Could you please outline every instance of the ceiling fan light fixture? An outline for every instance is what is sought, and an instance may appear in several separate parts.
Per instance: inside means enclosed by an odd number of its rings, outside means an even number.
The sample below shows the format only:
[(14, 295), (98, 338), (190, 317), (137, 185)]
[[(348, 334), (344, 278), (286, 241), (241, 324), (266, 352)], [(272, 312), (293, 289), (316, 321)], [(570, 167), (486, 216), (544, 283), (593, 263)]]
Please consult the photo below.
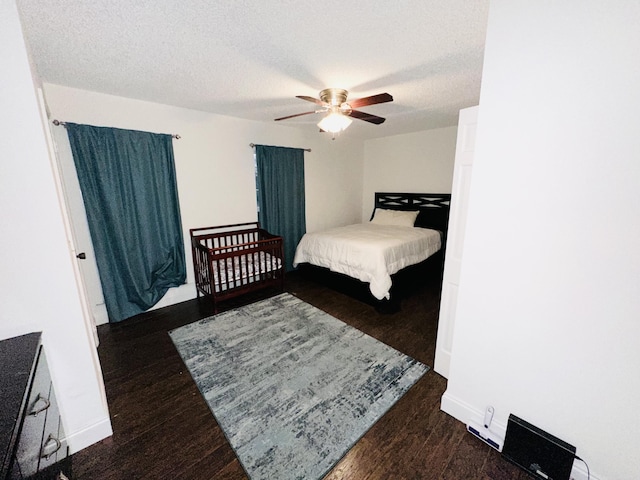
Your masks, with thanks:
[(351, 123), (353, 118), (373, 124), (378, 125), (384, 122), (385, 118), (360, 111), (358, 108), (366, 106), (389, 102), (393, 101), (393, 97), (387, 93), (382, 93), (352, 100), (347, 102), (348, 91), (343, 89), (333, 88), (328, 88), (319, 92), (319, 99), (304, 95), (298, 95), (297, 98), (319, 105), (322, 109), (304, 112), (274, 119), (276, 121), (286, 120), (292, 118), (318, 113), (326, 113), (326, 116), (317, 124), (322, 132), (328, 132), (332, 134), (332, 138), (335, 139), (336, 134), (345, 130)]
[(321, 130), (332, 133), (338, 133), (344, 130), (352, 123), (352, 119), (349, 117), (340, 113), (332, 112), (323, 118), (317, 125)]

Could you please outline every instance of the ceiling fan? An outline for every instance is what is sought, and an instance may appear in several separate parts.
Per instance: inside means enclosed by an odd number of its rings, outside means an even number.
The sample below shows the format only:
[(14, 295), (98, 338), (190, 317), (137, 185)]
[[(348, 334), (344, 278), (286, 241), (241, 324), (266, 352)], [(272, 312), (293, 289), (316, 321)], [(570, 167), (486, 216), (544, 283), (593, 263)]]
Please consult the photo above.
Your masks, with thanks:
[(350, 101), (347, 101), (348, 94), (347, 90), (335, 88), (328, 88), (319, 92), (319, 99), (307, 96), (295, 96), (298, 98), (320, 105), (321, 109), (287, 116), (275, 119), (275, 121), (279, 121), (310, 114), (321, 113), (329, 113), (318, 124), (321, 130), (335, 134), (347, 128), (351, 122), (351, 118), (354, 118), (375, 124), (380, 124), (384, 122), (385, 118), (363, 112), (355, 109), (360, 107), (389, 102), (393, 101), (393, 97), (387, 93), (383, 93)]

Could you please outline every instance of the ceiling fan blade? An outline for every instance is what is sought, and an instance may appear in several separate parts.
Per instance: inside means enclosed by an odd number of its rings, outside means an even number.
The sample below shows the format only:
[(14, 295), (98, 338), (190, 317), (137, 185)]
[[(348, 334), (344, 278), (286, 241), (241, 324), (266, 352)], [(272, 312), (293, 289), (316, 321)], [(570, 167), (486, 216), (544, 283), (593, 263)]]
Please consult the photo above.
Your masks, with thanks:
[(357, 119), (366, 121), (370, 123), (376, 124), (380, 124), (385, 122), (385, 118), (370, 114), (361, 111), (351, 110), (350, 116)]
[(308, 112), (307, 112), (291, 115), (274, 119), (274, 121), (277, 121), (284, 120), (305, 115), (312, 114), (316, 113), (316, 111), (310, 111)]
[(393, 101), (393, 97), (387, 93), (382, 93), (375, 95), (371, 96), (353, 100), (348, 100), (347, 103), (353, 108), (357, 108), (365, 106), (383, 103), (389, 102)]
[(324, 102), (316, 98), (307, 96), (296, 96), (296, 98), (297, 98), (312, 102), (322, 106), (326, 106), (327, 104)]

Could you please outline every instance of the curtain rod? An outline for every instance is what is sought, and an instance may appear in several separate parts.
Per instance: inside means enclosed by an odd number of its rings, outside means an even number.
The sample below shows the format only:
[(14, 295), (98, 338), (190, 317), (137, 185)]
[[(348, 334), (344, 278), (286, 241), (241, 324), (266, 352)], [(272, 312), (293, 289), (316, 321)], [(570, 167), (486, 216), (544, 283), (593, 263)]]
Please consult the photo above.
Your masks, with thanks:
[[(304, 148), (306, 149), (301, 149), (307, 152), (309, 152), (313, 151), (309, 148)], [(256, 146), (254, 143), (250, 143), (249, 145), (252, 149), (253, 148)]]
[[(66, 122), (60, 121), (56, 119), (55, 119), (51, 121), (53, 122), (52, 123), (57, 126), (62, 126), (66, 128)], [(181, 136), (178, 134), (171, 134), (172, 138), (177, 139), (181, 139)]]

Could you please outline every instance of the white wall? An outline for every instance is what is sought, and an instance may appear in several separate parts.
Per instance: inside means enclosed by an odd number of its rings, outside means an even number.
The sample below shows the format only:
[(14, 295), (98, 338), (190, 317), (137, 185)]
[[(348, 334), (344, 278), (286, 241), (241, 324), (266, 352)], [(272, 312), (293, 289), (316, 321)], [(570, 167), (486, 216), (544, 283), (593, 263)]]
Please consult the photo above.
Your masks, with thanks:
[[(464, 422), (493, 404), (498, 425), (503, 428), (511, 412), (576, 446), (580, 456), (590, 464), (593, 479), (640, 479), (640, 144), (638, 113), (640, 109), (640, 63), (638, 59), (640, 4), (636, 1), (543, 2), (495, 0), (490, 9), (474, 168), (449, 382), (442, 407)], [(586, 478), (583, 467), (576, 461), (577, 478)]]
[(365, 163), (364, 167), (362, 221), (369, 221), (373, 209), (375, 192), (451, 193), (457, 127), (443, 128), (373, 139), (365, 141), (364, 152)]
[(0, 339), (37, 331), (43, 331), (43, 341), (70, 448), (75, 451), (112, 434), (97, 354), (83, 316), (69, 249), (57, 193), (27, 54), (14, 0), (0, 0), (0, 63), (4, 67), (0, 79), (0, 224)]
[[(305, 148), (312, 148), (311, 152), (305, 153), (305, 179), (307, 230), (312, 231), (338, 225), (359, 221), (362, 195), (362, 143), (344, 135), (333, 141), (330, 137), (318, 133), (317, 129), (292, 127), (280, 124), (250, 121), (203, 112), (81, 90), (45, 83), (45, 94), (51, 117), (63, 121), (163, 133), (179, 134), (182, 138), (173, 142), (179, 195), (188, 267), (187, 285), (169, 291), (157, 306), (163, 306), (195, 297), (188, 233), (189, 228), (255, 221), (257, 218), (253, 151), (249, 143)], [(68, 148), (60, 148), (60, 154), (70, 154)]]

